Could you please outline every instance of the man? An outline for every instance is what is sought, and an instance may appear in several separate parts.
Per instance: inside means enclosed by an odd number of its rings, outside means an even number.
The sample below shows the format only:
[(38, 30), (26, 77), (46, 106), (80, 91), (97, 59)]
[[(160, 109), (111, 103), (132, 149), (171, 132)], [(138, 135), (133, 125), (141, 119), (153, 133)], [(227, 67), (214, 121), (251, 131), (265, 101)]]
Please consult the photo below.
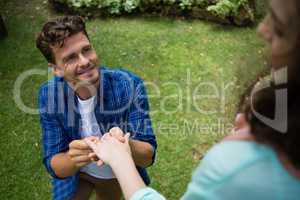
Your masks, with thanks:
[[(155, 136), (152, 129), (149, 114), (149, 107), (145, 88), (141, 79), (135, 75), (123, 70), (111, 70), (100, 66), (96, 53), (91, 44), (82, 19), (76, 16), (66, 16), (46, 23), (38, 37), (36, 43), (38, 48), (46, 58), (55, 77), (41, 86), (39, 93), (39, 101), (40, 119), (43, 135), (43, 162), (52, 178), (53, 199), (88, 199), (92, 192), (96, 191), (97, 199), (110, 200), (121, 199), (121, 190), (110, 167), (106, 165), (97, 166), (92, 151), (86, 143), (83, 138), (96, 138), (108, 132), (121, 141), (124, 139), (122, 132), (129, 132), (131, 136), (130, 143), (135, 163), (145, 183), (149, 184), (150, 180), (145, 169), (153, 163), (157, 146)], [(121, 129), (110, 128), (117, 126)]]

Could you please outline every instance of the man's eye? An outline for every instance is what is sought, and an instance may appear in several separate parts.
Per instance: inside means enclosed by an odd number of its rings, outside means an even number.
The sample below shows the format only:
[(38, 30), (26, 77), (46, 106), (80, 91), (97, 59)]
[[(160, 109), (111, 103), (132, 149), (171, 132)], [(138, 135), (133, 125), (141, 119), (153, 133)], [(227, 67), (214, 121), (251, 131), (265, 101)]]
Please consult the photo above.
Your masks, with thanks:
[(71, 62), (75, 60), (76, 60), (76, 56), (74, 55), (67, 57), (66, 62)]
[(93, 49), (91, 47), (87, 47), (83, 49), (83, 53), (86, 53), (91, 51)]

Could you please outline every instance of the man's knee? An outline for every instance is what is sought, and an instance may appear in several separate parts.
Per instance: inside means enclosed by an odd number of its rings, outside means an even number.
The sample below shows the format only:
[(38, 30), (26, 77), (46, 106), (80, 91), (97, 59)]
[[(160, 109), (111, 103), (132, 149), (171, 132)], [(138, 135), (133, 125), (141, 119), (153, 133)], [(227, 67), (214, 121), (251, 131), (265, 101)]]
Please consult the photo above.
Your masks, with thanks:
[(98, 182), (95, 185), (95, 189), (97, 197), (97, 200), (117, 200), (121, 199), (122, 195), (122, 192), (119, 184), (117, 180), (118, 179), (111, 179), (107, 180), (102, 180)]
[(74, 195), (71, 199), (72, 200), (88, 200), (90, 197), (94, 189), (94, 184), (90, 182), (90, 181), (86, 179), (85, 174), (80, 174), (79, 182), (77, 188), (77, 189)]

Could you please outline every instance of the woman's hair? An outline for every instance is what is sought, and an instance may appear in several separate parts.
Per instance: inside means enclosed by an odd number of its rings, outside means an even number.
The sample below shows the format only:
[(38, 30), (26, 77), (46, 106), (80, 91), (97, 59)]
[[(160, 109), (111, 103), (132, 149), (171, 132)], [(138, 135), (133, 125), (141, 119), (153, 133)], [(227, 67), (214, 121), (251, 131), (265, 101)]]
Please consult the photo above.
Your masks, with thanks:
[[(250, 95), (247, 89), (246, 94), (242, 96), (242, 106), (240, 110), (245, 113), (248, 122), (251, 128), (251, 133), (254, 137), (256, 141), (262, 143), (270, 145), (274, 148), (286, 154), (289, 159), (294, 166), (300, 169), (300, 68), (300, 56), (297, 55), (300, 54), (300, 37), (298, 36), (296, 44), (294, 47), (291, 59), (289, 63), (295, 63), (287, 67), (287, 81), (283, 84), (276, 85), (276, 81), (274, 81), (274, 76), (270, 75), (269, 78), (264, 77), (263, 79), (256, 82), (256, 86), (265, 83), (269, 83), (269, 86)], [(266, 125), (261, 119), (261, 117), (257, 117), (256, 112), (261, 115), (270, 119), (274, 119), (276, 112), (276, 106), (282, 102), (282, 99), (278, 98), (276, 100), (276, 95), (280, 90), (282, 91), (287, 90), (287, 132), (282, 132), (270, 125)], [(297, 6), (295, 7), (300, 8), (300, 1), (296, 0), (291, 1)], [(298, 9), (297, 13), (300, 17), (300, 10)], [(297, 22), (299, 25), (297, 26), (300, 30), (300, 22)], [(284, 123), (284, 121), (276, 122), (277, 123)], [(280, 75), (284, 76), (284, 73)], [(300, 21), (296, 18), (295, 20)]]

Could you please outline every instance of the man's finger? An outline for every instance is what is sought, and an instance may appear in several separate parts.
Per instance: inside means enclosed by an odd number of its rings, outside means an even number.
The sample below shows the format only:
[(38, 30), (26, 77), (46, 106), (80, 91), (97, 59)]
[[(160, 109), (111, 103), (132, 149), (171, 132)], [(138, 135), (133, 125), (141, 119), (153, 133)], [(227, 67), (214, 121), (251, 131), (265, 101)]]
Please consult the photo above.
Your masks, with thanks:
[(87, 155), (93, 151), (91, 149), (87, 150), (74, 149), (70, 149), (68, 152), (69, 156), (73, 157), (76, 156)]
[(97, 156), (96, 153), (92, 152), (87, 155), (91, 158)]
[(90, 162), (91, 161), (87, 162), (82, 162), (76, 163), (76, 166), (80, 168), (85, 166), (89, 164)]
[(77, 149), (86, 150), (90, 149), (88, 145), (82, 140), (74, 140), (74, 141), (70, 143), (69, 148), (72, 149)]
[(88, 155), (91, 160), (94, 161), (98, 161), (99, 159), (97, 155), (95, 154), (97, 153), (92, 152), (94, 153), (91, 153)]
[(90, 136), (86, 138), (90, 140), (93, 142), (99, 141), (100, 137), (99, 139), (99, 136)]
[(89, 162), (92, 160), (86, 155), (81, 156), (73, 157), (72, 160), (77, 163), (82, 162)]

